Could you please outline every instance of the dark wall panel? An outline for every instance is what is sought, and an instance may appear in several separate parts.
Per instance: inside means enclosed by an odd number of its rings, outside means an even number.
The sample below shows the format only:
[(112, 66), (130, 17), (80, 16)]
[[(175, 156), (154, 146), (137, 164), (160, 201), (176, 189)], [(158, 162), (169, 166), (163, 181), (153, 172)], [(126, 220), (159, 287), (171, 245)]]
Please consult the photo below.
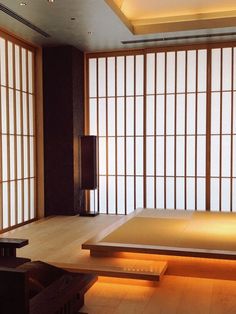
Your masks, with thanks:
[(83, 193), (79, 188), (80, 181), (79, 166), (79, 157), (78, 136), (83, 135), (84, 125), (83, 105), (84, 99), (84, 88), (83, 53), (74, 48), (69, 46), (62, 47), (44, 48), (43, 53), (44, 102), (44, 151), (45, 173), (45, 214), (48, 215), (62, 214), (66, 215), (77, 214), (83, 202)]

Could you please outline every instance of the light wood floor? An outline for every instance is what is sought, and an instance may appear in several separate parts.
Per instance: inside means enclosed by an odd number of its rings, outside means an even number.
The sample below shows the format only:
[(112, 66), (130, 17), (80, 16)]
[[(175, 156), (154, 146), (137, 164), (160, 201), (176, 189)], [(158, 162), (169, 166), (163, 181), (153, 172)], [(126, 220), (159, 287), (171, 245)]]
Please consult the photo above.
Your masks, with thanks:
[[(163, 280), (157, 286), (139, 285), (131, 285), (121, 281), (117, 282), (111, 279), (103, 280), (99, 280), (89, 291), (86, 296), (85, 302), (86, 304), (82, 311), (91, 314), (110, 314), (115, 313), (130, 314), (134, 313), (157, 314), (170, 314), (174, 313), (183, 314), (187, 313), (192, 314), (202, 314), (206, 313), (215, 314), (236, 314), (236, 281), (217, 280), (211, 279), (170, 276), (164, 276)], [(76, 217), (54, 217), (42, 220), (6, 233), (0, 236), (7, 237), (29, 238), (30, 244), (18, 251), (18, 256), (22, 256), (29, 257), (34, 260), (38, 259), (50, 262), (55, 262), (74, 263), (79, 262), (80, 258), (89, 253), (80, 249), (81, 244), (112, 223), (120, 219), (118, 216), (106, 216), (100, 215), (94, 218)]]

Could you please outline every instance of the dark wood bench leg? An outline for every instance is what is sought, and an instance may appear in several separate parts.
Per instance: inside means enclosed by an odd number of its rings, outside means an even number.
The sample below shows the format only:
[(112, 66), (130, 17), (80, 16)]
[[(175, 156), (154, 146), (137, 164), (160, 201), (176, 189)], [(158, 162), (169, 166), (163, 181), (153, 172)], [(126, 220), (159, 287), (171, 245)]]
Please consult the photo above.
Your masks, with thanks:
[(0, 251), (0, 256), (3, 257), (16, 257), (16, 248), (1, 248)]

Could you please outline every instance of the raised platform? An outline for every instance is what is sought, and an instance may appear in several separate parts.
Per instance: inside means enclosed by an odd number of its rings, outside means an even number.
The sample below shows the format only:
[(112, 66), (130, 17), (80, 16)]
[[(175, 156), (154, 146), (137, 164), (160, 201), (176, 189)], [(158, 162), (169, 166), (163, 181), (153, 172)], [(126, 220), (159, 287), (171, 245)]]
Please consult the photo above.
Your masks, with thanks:
[(236, 260), (236, 213), (199, 212), (193, 211), (171, 210), (145, 209), (135, 215), (131, 215), (116, 223), (97, 235), (97, 236), (82, 244), (82, 249), (89, 249), (92, 256), (105, 255), (114, 252), (128, 252), (167, 255), (222, 259)]
[(78, 265), (66, 263), (53, 263), (53, 265), (64, 269), (71, 272), (87, 273), (91, 273), (100, 276), (109, 277), (124, 278), (142, 280), (146, 280), (155, 282), (159, 281), (164, 274), (167, 268), (167, 263), (165, 262), (149, 260), (146, 261), (142, 260), (129, 259), (119, 258), (96, 258), (88, 256), (86, 257), (80, 258)]

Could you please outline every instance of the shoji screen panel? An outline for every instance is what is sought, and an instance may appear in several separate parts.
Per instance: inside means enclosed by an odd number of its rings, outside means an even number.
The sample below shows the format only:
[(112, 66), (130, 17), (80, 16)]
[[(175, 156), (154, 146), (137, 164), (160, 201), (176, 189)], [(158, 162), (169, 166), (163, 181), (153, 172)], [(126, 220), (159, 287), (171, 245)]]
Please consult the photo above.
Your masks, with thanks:
[(236, 139), (235, 135), (236, 129), (236, 96), (235, 92), (236, 88), (236, 48), (226, 47), (228, 48), (216, 48), (211, 50), (211, 133), (211, 179), (210, 183), (211, 199), (211, 210), (218, 211), (236, 211), (236, 201), (235, 197), (236, 187)]
[(96, 58), (89, 59), (89, 120), (90, 134), (99, 136), (99, 156), (98, 160), (99, 186), (98, 190), (90, 192), (90, 199), (91, 209), (94, 208), (102, 213), (121, 214), (132, 212), (137, 207), (143, 207), (144, 190), (143, 186), (144, 178), (143, 162), (144, 148), (144, 123), (143, 119), (144, 93), (144, 55), (121, 56)]
[(1, 195), (0, 202), (0, 229), (5, 229), (30, 220), (35, 218), (35, 144), (34, 101), (34, 52), (18, 42), (11, 41), (8, 36), (6, 38), (0, 34), (0, 117), (0, 127), (1, 131), (0, 142), (0, 164), (1, 168), (0, 173), (0, 191)]
[(207, 52), (204, 48), (200, 50), (174, 51), (146, 54), (147, 65), (146, 70), (146, 137), (145, 141), (146, 161), (146, 207), (170, 208), (179, 209), (199, 209), (203, 210), (205, 208), (206, 160), (206, 122)]

